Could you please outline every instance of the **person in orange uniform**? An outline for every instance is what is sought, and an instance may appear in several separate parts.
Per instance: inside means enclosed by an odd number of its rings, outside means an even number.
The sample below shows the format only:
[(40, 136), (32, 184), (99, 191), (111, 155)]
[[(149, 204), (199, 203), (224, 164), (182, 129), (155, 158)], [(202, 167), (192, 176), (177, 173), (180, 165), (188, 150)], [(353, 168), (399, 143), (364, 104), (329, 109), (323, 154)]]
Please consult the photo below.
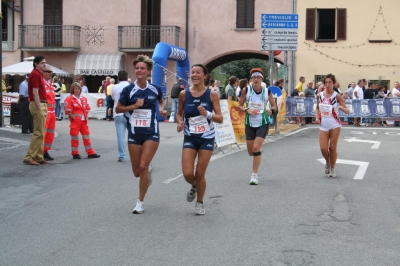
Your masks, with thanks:
[(54, 88), (51, 82), (52, 68), (47, 65), (43, 73), (43, 81), (47, 96), (47, 116), (45, 125), (44, 144), (44, 158), (47, 162), (55, 159), (50, 156), (48, 152), (51, 148), (54, 139), (55, 127), (56, 123), (55, 110), (55, 95)]
[(71, 85), (70, 94), (72, 94), (65, 99), (64, 106), (65, 114), (69, 116), (70, 120), (70, 127), (71, 143), (72, 153), (73, 159), (81, 159), (78, 148), (79, 144), (79, 132), (81, 133), (86, 152), (88, 154), (88, 158), (99, 158), (101, 155), (96, 154), (94, 150), (91, 146), (90, 137), (89, 139), (90, 132), (88, 126), (88, 114), (90, 107), (85, 97), (81, 96), (82, 90), (81, 86), (77, 81)]

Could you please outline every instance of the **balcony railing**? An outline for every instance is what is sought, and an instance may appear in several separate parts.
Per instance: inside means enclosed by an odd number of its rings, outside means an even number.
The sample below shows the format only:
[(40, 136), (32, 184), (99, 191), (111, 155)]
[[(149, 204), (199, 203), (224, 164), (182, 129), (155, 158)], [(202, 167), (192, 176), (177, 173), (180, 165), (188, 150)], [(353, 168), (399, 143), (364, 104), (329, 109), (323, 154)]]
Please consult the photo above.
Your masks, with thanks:
[(179, 41), (180, 27), (176, 26), (159, 26), (154, 25), (150, 26), (118, 26), (118, 43), (119, 51), (124, 52), (152, 51), (153, 51), (155, 47), (158, 42), (164, 42), (175, 46), (179, 46)]
[(21, 50), (26, 51), (50, 51), (73, 52), (78, 52), (80, 48), (80, 35), (81, 27), (77, 26), (69, 25), (19, 25), (19, 42)]

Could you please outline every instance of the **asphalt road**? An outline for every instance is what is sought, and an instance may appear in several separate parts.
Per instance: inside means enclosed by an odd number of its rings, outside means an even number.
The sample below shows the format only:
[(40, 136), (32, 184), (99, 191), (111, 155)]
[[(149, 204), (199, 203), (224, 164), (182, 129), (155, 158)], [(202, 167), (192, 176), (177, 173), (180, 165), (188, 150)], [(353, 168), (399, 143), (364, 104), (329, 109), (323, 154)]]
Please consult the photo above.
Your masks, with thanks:
[(317, 126), (304, 127), (283, 137), (273, 135), (265, 145), (258, 186), (250, 186), (251, 160), (243, 144), (239, 150), (235, 145), (224, 147), (224, 154), (217, 148), (207, 171), (206, 216), (194, 216), (194, 203), (186, 203), (186, 194), (190, 186), (183, 180), (180, 161), (183, 136), (177, 133), (173, 123), (160, 124), (161, 144), (153, 162), (155, 169), (152, 184), (145, 200), (145, 214), (131, 214), (138, 194), (138, 181), (133, 176), (129, 162), (117, 162), (117, 148), (115, 128), (113, 122), (90, 120), (92, 146), (102, 158), (73, 160), (70, 154), (68, 121), (57, 122), (57, 135), (50, 154), (57, 159), (50, 165), (30, 166), (22, 164), (31, 136), (19, 134), (20, 129), (0, 128), (0, 265), (400, 265), (400, 205), (398, 161), (400, 130), (393, 128), (365, 128), (343, 127), (338, 147), (337, 177), (329, 180), (324, 173), (324, 165), (317, 160), (322, 158), (319, 148)]

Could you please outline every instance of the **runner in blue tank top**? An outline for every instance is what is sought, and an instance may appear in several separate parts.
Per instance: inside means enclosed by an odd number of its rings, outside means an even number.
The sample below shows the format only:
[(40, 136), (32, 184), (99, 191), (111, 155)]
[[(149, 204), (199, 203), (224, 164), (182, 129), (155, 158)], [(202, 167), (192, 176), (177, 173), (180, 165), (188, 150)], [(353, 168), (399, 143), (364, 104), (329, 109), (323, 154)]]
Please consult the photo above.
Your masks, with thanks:
[(156, 105), (158, 104), (160, 116), (165, 117), (167, 113), (164, 109), (164, 103), (161, 88), (147, 82), (147, 76), (150, 74), (153, 67), (153, 61), (147, 56), (143, 55), (139, 55), (133, 62), (135, 69), (137, 80), (123, 89), (120, 95), (120, 98), (116, 106), (116, 113), (123, 113), (128, 121), (127, 127), (128, 129), (128, 146), (133, 172), (136, 177), (140, 177), (139, 184), (139, 196), (133, 212), (140, 214), (144, 212), (144, 206), (143, 202), (148, 188), (151, 184), (151, 172), (150, 163), (158, 148), (159, 144), (159, 136), (158, 122), (156, 116)]
[[(192, 202), (195, 198), (197, 193), (197, 200), (194, 212), (198, 215), (205, 215), (203, 200), (206, 188), (206, 181), (205, 176), (206, 170), (213, 152), (215, 131), (213, 122), (222, 123), (223, 119), (220, 107), (218, 94), (204, 86), (204, 82), (208, 75), (206, 67), (200, 64), (194, 64), (191, 70), (191, 79), (193, 86), (189, 89), (182, 91), (179, 96), (179, 103), (177, 117), (177, 132), (184, 130), (184, 138), (182, 154), (182, 170), (186, 181), (193, 186), (187, 194), (187, 201)], [(195, 160), (198, 156), (196, 170), (194, 173)]]

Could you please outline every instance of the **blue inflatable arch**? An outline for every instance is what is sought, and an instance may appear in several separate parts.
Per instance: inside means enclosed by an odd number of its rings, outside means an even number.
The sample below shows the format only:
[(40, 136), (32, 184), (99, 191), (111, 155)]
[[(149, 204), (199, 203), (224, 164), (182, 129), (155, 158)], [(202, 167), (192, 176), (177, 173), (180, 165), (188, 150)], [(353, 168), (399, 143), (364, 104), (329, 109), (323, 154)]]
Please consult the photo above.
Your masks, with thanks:
[[(189, 61), (186, 50), (182, 48), (174, 46), (161, 42), (156, 45), (153, 55), (152, 59), (154, 62), (154, 66), (152, 74), (152, 82), (156, 85), (160, 86), (165, 98), (167, 90), (166, 88), (167, 66), (167, 60), (172, 60), (176, 61), (176, 71), (178, 77), (182, 78), (183, 82), (182, 82), (186, 89), (188, 86), (189, 74), (190, 68)], [(158, 115), (158, 120), (163, 120), (165, 119)]]

